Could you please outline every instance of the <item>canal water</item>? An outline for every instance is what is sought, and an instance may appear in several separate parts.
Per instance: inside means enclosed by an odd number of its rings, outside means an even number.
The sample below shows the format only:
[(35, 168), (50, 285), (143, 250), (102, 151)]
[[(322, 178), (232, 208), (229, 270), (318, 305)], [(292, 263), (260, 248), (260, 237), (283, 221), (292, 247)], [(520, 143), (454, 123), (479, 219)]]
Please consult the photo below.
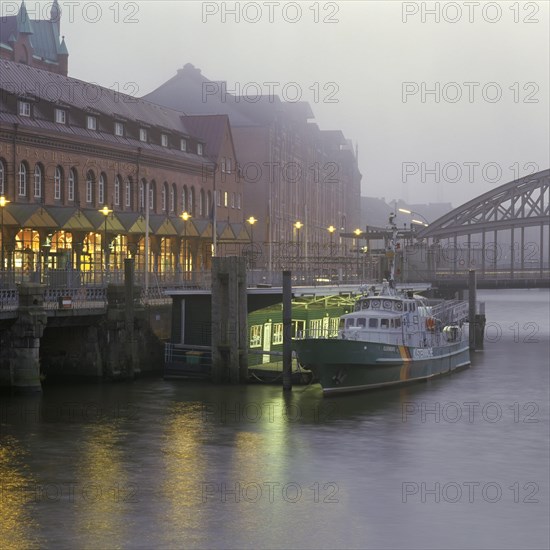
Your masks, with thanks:
[(147, 378), (129, 384), (45, 386), (42, 396), (2, 396), (0, 412), (0, 548), (144, 548), (217, 548), (542, 549), (549, 549), (549, 293), (545, 290), (479, 292), (479, 299), (485, 301), (488, 320), (484, 351), (474, 354), (472, 368), (432, 382), (375, 393), (323, 398), (318, 386), (296, 387), (286, 396), (279, 387), (259, 385), (224, 387)]

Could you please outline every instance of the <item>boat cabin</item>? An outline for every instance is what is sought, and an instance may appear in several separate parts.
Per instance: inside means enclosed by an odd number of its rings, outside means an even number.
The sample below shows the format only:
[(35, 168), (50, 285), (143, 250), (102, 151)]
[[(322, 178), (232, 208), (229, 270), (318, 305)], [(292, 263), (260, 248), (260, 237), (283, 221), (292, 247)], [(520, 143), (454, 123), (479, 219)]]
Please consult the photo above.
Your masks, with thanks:
[(408, 334), (417, 333), (425, 329), (425, 320), (430, 314), (430, 309), (418, 299), (393, 295), (387, 296), (369, 296), (361, 298), (356, 302), (354, 311), (341, 317), (338, 338), (345, 339), (367, 340), (396, 345), (402, 345), (409, 342)]

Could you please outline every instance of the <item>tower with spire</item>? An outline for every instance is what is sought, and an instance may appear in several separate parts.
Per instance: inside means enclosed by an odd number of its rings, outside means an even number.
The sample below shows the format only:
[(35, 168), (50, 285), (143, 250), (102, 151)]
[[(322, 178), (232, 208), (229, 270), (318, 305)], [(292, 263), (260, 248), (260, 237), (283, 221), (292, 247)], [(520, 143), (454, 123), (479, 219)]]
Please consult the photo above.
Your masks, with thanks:
[(31, 19), (24, 0), (23, 0), (17, 15), (0, 17), (0, 59), (6, 59), (66, 76), (68, 72), (68, 59), (69, 55), (65, 40), (60, 34), (61, 22), (61, 10), (58, 0), (53, 0), (49, 19)]

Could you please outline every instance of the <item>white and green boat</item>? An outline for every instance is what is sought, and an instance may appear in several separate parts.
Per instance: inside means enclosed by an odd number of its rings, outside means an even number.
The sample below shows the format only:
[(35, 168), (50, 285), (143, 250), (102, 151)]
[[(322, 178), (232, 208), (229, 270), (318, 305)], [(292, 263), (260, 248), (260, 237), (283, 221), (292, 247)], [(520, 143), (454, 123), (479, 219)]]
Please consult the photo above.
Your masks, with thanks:
[[(294, 341), (294, 349), (303, 368), (310, 369), (321, 385), (325, 395), (394, 386), (411, 382), (425, 380), (469, 366), (470, 362), (469, 352), (468, 313), (468, 302), (453, 300), (443, 301), (435, 305), (429, 305), (426, 299), (409, 291), (398, 291), (393, 282), (393, 266), (391, 266), (389, 281), (384, 280), (380, 292), (361, 296), (355, 304), (353, 312), (342, 315), (337, 336), (332, 338), (320, 337), (315, 334), (306, 334), (305, 338)], [(388, 248), (391, 258), (397, 233), (395, 226), (390, 218), (393, 234)]]

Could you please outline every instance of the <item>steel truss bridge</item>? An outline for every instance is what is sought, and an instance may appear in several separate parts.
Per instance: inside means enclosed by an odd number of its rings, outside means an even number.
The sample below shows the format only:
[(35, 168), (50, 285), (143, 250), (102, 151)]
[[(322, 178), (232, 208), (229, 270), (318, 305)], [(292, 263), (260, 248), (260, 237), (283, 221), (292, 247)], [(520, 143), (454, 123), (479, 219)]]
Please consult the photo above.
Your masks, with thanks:
[(418, 253), (407, 254), (405, 269), (408, 281), (428, 279), (439, 284), (464, 279), (468, 270), (475, 268), (481, 287), (548, 287), (550, 278), (549, 266), (550, 248), (550, 170), (547, 169), (507, 183), (479, 196), (443, 216), (416, 234), (421, 243), (416, 245)]

